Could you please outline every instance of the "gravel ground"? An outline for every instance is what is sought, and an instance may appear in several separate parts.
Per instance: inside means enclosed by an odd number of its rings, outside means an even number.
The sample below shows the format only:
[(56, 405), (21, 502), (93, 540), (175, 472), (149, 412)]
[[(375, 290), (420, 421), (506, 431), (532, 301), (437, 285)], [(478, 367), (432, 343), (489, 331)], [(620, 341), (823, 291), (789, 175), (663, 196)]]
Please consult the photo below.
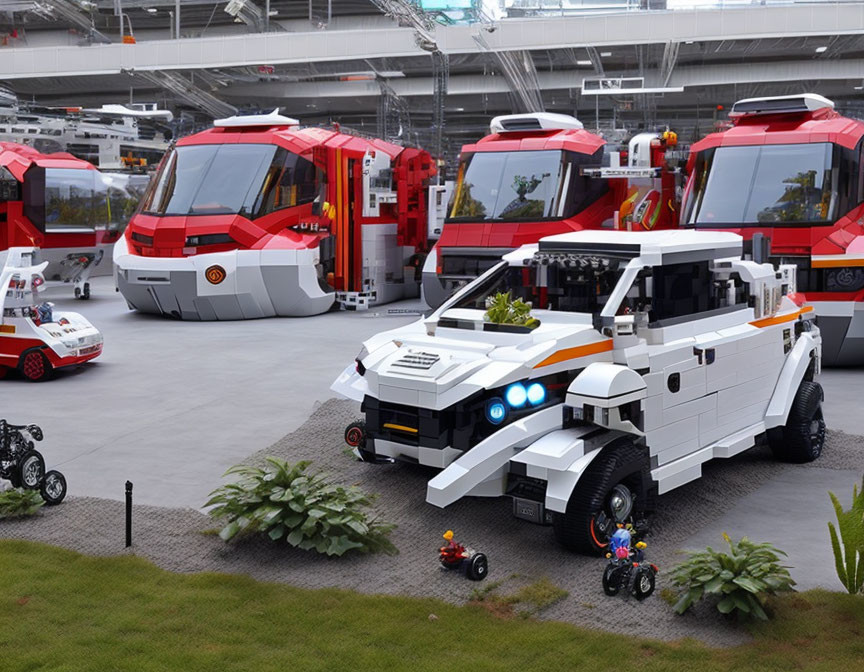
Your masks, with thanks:
[[(391, 537), (401, 553), (397, 556), (361, 556), (329, 558), (254, 539), (226, 545), (216, 536), (201, 533), (215, 528), (213, 521), (197, 510), (136, 506), (134, 513), (135, 536), (134, 553), (148, 558), (165, 569), (181, 572), (212, 571), (247, 574), (261, 580), (283, 582), (310, 588), (341, 587), (365, 592), (428, 596), (463, 604), (478, 585), (439, 569), (436, 554), (444, 530), (454, 529), (456, 538), (490, 556), (490, 581), (503, 580), (503, 593), (527, 581), (547, 577), (571, 595), (545, 611), (542, 617), (615, 632), (671, 640), (690, 636), (714, 646), (731, 646), (747, 641), (747, 635), (705, 605), (679, 618), (658, 595), (665, 583), (663, 571), (681, 560), (680, 548), (692, 532), (711, 522), (782, 469), (799, 469), (807, 466), (777, 464), (765, 448), (755, 448), (735, 458), (704, 465), (703, 478), (662, 497), (649, 540), (648, 558), (661, 567), (657, 594), (643, 603), (624, 598), (607, 598), (601, 590), (602, 559), (581, 557), (564, 551), (555, 544), (550, 529), (512, 518), (507, 498), (463, 500), (444, 510), (425, 504), (425, 485), (433, 472), (412, 464), (370, 465), (349, 458), (341, 439), (343, 427), (358, 416), (354, 402), (331, 400), (319, 406), (301, 428), (265, 450), (251, 456), (246, 462), (259, 464), (267, 454), (292, 460), (306, 459), (341, 482), (356, 484), (379, 495), (377, 506), (385, 519), (398, 525)], [(124, 504), (106, 500), (70, 497), (63, 505), (34, 518), (0, 523), (0, 537), (36, 540), (94, 555), (124, 554)], [(864, 471), (864, 438), (830, 431), (825, 453), (813, 466)]]

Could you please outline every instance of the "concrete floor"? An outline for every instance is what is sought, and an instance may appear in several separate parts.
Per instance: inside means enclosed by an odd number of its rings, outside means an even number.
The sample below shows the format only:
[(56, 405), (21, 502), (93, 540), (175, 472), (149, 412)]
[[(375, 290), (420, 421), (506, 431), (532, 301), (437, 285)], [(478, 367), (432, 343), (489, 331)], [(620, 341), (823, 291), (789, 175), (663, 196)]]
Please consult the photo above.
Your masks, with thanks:
[[(59, 310), (72, 310), (83, 313), (105, 336), (104, 354), (84, 368), (60, 371), (52, 381), (36, 384), (11, 376), (0, 382), (0, 416), (16, 424), (34, 422), (42, 426), (46, 438), (40, 446), (49, 468), (60, 468), (68, 479), (71, 495), (123, 499), (125, 480), (133, 481), (135, 503), (200, 508), (227, 469), (254, 452), (272, 444), (305, 422), (316, 404), (334, 396), (328, 387), (341, 371), (354, 360), (362, 341), (378, 332), (417, 319), (416, 315), (387, 316), (388, 306), (365, 313), (336, 312), (314, 317), (202, 323), (178, 321), (130, 312), (108, 276), (92, 281), (92, 298), (87, 302), (72, 300), (70, 285), (49, 288), (47, 296)], [(417, 308), (416, 304), (400, 304), (401, 309)]]
[[(15, 423), (34, 422), (42, 426), (46, 437), (41, 447), (49, 468), (59, 468), (66, 474), (72, 495), (122, 499), (127, 478), (135, 483), (135, 503), (200, 508), (227, 468), (300, 427), (317, 403), (334, 396), (328, 386), (358, 352), (361, 342), (373, 334), (415, 320), (416, 315), (388, 314), (388, 305), (366, 313), (336, 312), (309, 318), (200, 323), (176, 321), (130, 312), (108, 277), (94, 278), (90, 302), (73, 301), (70, 286), (53, 287), (47, 291), (59, 310), (79, 310), (103, 332), (106, 342), (104, 354), (87, 367), (59, 373), (50, 383), (34, 384), (11, 376), (0, 383), (0, 415)], [(825, 415), (830, 428), (864, 436), (864, 413), (860, 413), (864, 370), (824, 370), (821, 380), (826, 392)], [(417, 309), (417, 302), (395, 305), (396, 310)]]

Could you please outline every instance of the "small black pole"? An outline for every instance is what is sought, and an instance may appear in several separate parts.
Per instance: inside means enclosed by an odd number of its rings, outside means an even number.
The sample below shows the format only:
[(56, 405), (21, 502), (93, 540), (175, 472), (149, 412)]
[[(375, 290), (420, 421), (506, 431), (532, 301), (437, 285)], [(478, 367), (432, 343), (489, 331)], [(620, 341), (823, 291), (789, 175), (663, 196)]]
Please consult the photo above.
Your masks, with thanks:
[(126, 548), (131, 547), (132, 543), (132, 497), (133, 483), (127, 480), (125, 487), (126, 499), (125, 497), (126, 505)]

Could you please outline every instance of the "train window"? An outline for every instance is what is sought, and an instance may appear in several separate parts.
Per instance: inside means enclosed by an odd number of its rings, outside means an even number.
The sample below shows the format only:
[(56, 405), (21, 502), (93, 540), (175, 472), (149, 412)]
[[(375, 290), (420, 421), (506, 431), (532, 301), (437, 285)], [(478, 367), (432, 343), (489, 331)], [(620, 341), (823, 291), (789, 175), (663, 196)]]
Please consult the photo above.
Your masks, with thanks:
[(319, 172), (311, 161), (281, 148), (275, 153), (252, 209), (257, 217), (282, 209), (313, 202), (318, 196)]

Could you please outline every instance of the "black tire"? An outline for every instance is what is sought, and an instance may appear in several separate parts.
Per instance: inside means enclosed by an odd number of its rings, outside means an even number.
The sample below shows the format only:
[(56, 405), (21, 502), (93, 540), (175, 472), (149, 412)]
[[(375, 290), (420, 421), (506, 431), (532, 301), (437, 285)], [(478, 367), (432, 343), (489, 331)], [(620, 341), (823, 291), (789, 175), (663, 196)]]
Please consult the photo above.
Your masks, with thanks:
[(484, 580), (488, 573), (488, 560), (486, 555), (482, 553), (478, 553), (468, 558), (466, 565), (466, 576), (469, 580), (478, 581)]
[(29, 450), (24, 453), (19, 461), (17, 468), (17, 473), (18, 487), (33, 490), (39, 489), (43, 481), (45, 474), (45, 465), (43, 457), (38, 451), (33, 450)]
[(41, 382), (47, 380), (52, 376), (53, 368), (46, 356), (39, 349), (32, 349), (22, 353), (19, 363), (19, 370), (24, 377), (32, 382)]
[(82, 296), (81, 298), (85, 300), (89, 300), (91, 296), (90, 286), (89, 282), (85, 282), (84, 285), (83, 289)]
[(641, 601), (652, 595), (656, 587), (656, 581), (655, 572), (649, 567), (640, 566), (636, 568), (633, 582), (632, 593), (637, 600)]
[(66, 496), (67, 490), (66, 480), (61, 472), (54, 470), (49, 470), (44, 477), (40, 489), (41, 495), (46, 504), (50, 506), (60, 504)]
[(602, 579), (602, 584), (604, 592), (607, 596), (614, 596), (618, 594), (620, 590), (620, 567), (617, 566), (610, 563), (604, 571)]
[[(565, 514), (556, 513), (553, 519), (553, 530), (557, 540), (567, 549), (582, 553), (595, 555), (603, 552), (608, 545), (608, 538), (617, 529), (616, 522), (626, 523), (644, 517), (646, 503), (651, 484), (648, 456), (647, 450), (636, 446), (630, 440), (624, 439), (605, 447), (589, 466), (579, 480), (571, 496)], [(617, 521), (609, 509), (609, 499), (617, 485), (624, 485), (632, 496), (632, 510), (623, 520)]]
[(799, 463), (812, 462), (820, 456), (824, 447), (826, 428), (821, 406), (824, 394), (820, 384), (804, 380), (800, 385), (792, 405), (786, 425), (769, 433), (768, 438), (769, 445), (775, 458), (786, 462)]
[(366, 429), (366, 425), (364, 421), (356, 421), (351, 423), (345, 428), (344, 439), (347, 445), (357, 450), (361, 461), (369, 463), (375, 463), (379, 462), (374, 452), (366, 449), (367, 436)]

